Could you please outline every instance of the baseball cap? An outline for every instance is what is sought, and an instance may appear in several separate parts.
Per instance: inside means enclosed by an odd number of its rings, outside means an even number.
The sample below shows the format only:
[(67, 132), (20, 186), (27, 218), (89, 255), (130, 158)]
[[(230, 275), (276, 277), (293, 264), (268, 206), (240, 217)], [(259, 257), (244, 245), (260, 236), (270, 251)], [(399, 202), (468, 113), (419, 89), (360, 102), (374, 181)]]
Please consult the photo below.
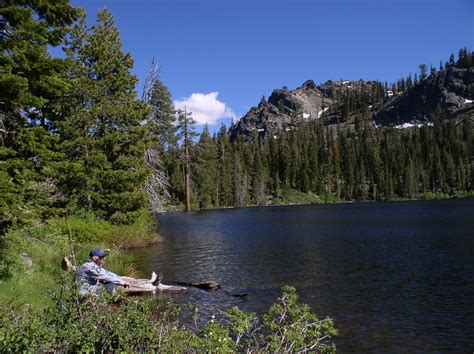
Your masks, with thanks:
[(108, 253), (102, 248), (95, 248), (90, 251), (89, 256), (92, 257), (96, 256), (102, 258), (108, 255)]

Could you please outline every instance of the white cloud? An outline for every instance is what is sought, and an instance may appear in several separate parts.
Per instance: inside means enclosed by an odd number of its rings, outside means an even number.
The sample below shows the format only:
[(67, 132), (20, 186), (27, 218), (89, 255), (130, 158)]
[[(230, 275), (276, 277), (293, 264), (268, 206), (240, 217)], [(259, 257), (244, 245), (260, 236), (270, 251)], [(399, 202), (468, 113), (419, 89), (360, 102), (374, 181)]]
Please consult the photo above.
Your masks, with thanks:
[(219, 92), (212, 92), (207, 94), (199, 93), (194, 93), (189, 97), (182, 100), (175, 100), (174, 103), (176, 109), (184, 109), (186, 107), (187, 112), (192, 112), (192, 117), (200, 124), (215, 124), (219, 119), (228, 118), (236, 119), (237, 117), (235, 113), (223, 102), (217, 99)]

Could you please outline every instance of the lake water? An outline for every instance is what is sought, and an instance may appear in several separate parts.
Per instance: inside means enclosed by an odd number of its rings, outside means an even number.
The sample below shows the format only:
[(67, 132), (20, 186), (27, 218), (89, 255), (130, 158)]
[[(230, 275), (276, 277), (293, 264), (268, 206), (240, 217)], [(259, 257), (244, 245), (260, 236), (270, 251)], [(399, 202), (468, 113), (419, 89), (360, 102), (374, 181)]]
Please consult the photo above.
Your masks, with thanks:
[[(331, 205), (248, 208), (186, 213), (166, 213), (159, 216), (160, 233), (165, 241), (137, 251), (137, 267), (147, 274), (153, 270), (163, 273), (163, 282), (170, 284), (174, 281), (213, 280), (221, 283), (222, 289), (213, 293), (194, 288), (175, 298), (180, 303), (191, 302), (196, 305), (203, 316), (208, 316), (228, 307), (236, 305), (245, 310), (265, 312), (281, 293), (280, 288), (285, 284), (297, 287), (301, 301), (309, 304), (320, 317), (331, 316), (340, 333), (335, 342), (340, 352), (474, 352), (474, 199), (457, 200), (335, 204)], [(231, 295), (249, 293), (246, 298), (240, 299)]]

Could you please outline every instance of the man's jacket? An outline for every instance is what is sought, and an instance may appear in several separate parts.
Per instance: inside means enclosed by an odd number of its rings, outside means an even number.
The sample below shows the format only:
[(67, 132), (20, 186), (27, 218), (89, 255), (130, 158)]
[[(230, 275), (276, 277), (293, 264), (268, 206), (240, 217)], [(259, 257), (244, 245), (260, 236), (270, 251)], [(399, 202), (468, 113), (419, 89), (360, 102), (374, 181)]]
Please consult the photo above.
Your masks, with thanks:
[(125, 282), (117, 275), (96, 264), (92, 259), (91, 259), (79, 267), (76, 274), (76, 281), (79, 286), (79, 294), (82, 295), (90, 294), (94, 295), (98, 295), (99, 291), (99, 284), (105, 284), (110, 283), (118, 285), (124, 285)]

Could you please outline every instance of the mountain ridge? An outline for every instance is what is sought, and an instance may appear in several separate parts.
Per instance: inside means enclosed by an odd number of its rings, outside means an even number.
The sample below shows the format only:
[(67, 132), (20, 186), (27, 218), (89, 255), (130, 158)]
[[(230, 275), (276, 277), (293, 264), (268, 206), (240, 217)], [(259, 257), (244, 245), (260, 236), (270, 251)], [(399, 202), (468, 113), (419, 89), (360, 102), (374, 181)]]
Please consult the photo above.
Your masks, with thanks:
[(436, 109), (442, 108), (447, 119), (474, 119), (474, 67), (473, 53), (466, 51), (455, 64), (452, 60), (441, 70), (437, 71), (432, 68), (429, 76), (422, 71), (420, 82), (415, 77), (415, 83), (407, 88), (400, 88), (400, 82), (391, 86), (372, 80), (329, 80), (319, 86), (312, 80), (308, 80), (294, 90), (289, 90), (286, 86), (273, 90), (267, 101), (264, 96), (258, 105), (252, 108), (238, 121), (230, 127), (228, 133), (231, 140), (241, 136), (246, 140), (276, 136), (281, 132), (294, 130), (302, 122), (322, 119), (325, 125), (351, 128), (358, 117), (362, 116), (371, 120), (375, 126), (398, 126), (431, 122)]

